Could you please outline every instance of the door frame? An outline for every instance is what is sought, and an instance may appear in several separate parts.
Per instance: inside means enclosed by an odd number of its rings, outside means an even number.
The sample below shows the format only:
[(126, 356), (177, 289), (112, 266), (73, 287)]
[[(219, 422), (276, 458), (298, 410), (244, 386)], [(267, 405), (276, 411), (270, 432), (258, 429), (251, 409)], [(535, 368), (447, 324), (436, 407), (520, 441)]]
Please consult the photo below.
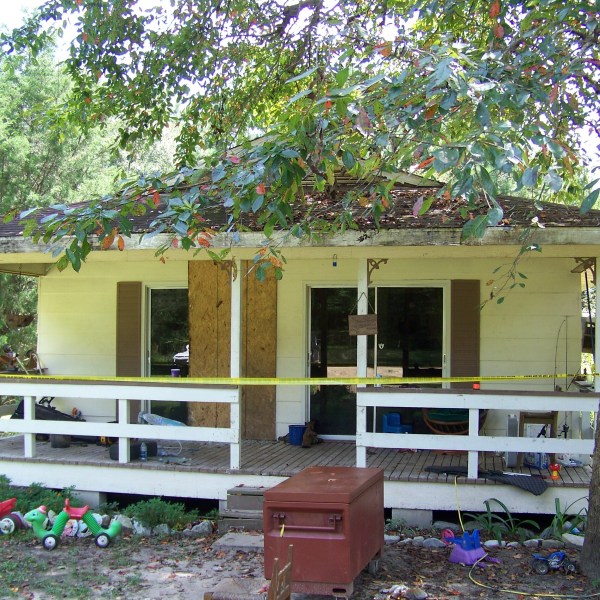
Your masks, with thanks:
[[(375, 298), (375, 306), (377, 310), (378, 293), (377, 288), (442, 288), (442, 302), (443, 311), (442, 320), (442, 377), (448, 376), (451, 363), (450, 356), (450, 338), (451, 334), (448, 330), (450, 322), (451, 300), (451, 280), (412, 280), (402, 281), (401, 286), (396, 282), (384, 282), (369, 286), (369, 290), (374, 290)], [(357, 292), (357, 302), (359, 295), (358, 291), (359, 287), (358, 282), (335, 282), (335, 284), (328, 284), (321, 282), (305, 285), (306, 311), (307, 319), (305, 337), (305, 376), (310, 378), (311, 364), (311, 333), (312, 313), (311, 290), (321, 288), (331, 289), (348, 288), (355, 288)], [(304, 408), (305, 422), (310, 418), (310, 386), (306, 386), (304, 397)], [(340, 440), (355, 441), (356, 435), (320, 435), (322, 439)], [(373, 341), (374, 346), (373, 350), (374, 362), (373, 368), (367, 365), (367, 369), (376, 369), (377, 363), (377, 336), (375, 335)], [(442, 383), (443, 388), (449, 387), (448, 383)], [(357, 369), (358, 367), (358, 354), (357, 356)]]

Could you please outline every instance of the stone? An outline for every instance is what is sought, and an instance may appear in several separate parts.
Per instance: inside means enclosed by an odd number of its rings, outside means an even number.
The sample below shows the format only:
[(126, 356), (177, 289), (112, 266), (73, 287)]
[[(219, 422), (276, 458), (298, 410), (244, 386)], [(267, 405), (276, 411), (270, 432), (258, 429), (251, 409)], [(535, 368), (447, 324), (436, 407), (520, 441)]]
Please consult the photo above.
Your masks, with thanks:
[(201, 536), (206, 536), (212, 534), (213, 530), (213, 524), (210, 520), (205, 520), (193, 526), (190, 530), (195, 534)]
[(400, 540), (400, 536), (394, 535), (390, 535), (384, 534), (384, 543), (387, 545), (392, 545), (398, 543)]
[(416, 587), (413, 587), (406, 590), (404, 597), (408, 600), (424, 600), (429, 596), (426, 592), (420, 588)]
[(460, 526), (455, 523), (443, 521), (437, 521), (433, 523), (432, 528), (441, 531), (445, 529), (449, 529), (456, 533), (460, 531)]
[(585, 540), (584, 536), (577, 535), (569, 533), (565, 533), (562, 535), (562, 539), (566, 545), (566, 546), (571, 547), (582, 548)]
[(445, 548), (446, 544), (441, 540), (437, 538), (428, 538), (423, 541), (423, 547), (432, 548)]
[(564, 548), (565, 544), (564, 542), (553, 539), (545, 539), (543, 540), (542, 541), (542, 548), (547, 549), (553, 549)]
[(123, 533), (129, 533), (133, 532), (133, 524), (132, 519), (122, 514), (119, 514), (115, 516), (114, 520), (120, 522)]
[(155, 535), (168, 535), (171, 531), (170, 527), (166, 524), (160, 524), (152, 528), (152, 534)]
[(542, 540), (538, 539), (531, 539), (524, 542), (523, 541), (523, 546), (527, 547), (528, 548), (537, 548), (541, 547)]
[(132, 519), (132, 525), (133, 533), (137, 535), (148, 536), (152, 534), (151, 528), (147, 527), (140, 522), (136, 519)]
[(423, 546), (423, 543), (425, 538), (422, 536), (417, 536), (413, 538), (413, 544), (416, 546)]

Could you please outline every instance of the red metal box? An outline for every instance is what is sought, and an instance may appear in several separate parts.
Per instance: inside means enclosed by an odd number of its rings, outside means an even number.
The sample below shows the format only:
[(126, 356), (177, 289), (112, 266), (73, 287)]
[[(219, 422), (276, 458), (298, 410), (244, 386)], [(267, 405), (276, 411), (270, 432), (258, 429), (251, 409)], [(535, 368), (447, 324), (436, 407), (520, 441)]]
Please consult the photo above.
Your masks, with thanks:
[(353, 590), (353, 581), (362, 570), (379, 557), (384, 541), (383, 469), (347, 467), (310, 467), (264, 493), (263, 516), (265, 560), (265, 578), (271, 578), (274, 558), (279, 558), (279, 564), (285, 564), (289, 545), (293, 544), (292, 590), (296, 592), (349, 596)]

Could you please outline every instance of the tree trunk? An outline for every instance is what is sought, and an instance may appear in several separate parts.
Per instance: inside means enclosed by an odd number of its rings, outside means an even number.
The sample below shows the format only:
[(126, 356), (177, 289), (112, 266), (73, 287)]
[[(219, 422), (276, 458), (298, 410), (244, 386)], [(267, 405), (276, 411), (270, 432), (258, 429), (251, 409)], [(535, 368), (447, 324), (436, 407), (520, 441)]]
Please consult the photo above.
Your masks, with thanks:
[(598, 420), (596, 420), (595, 435), (595, 444), (592, 462), (592, 473), (589, 494), (589, 507), (585, 532), (585, 539), (580, 558), (580, 568), (585, 575), (592, 580), (596, 580), (600, 579), (600, 552), (597, 551), (600, 546), (600, 431), (598, 425)]

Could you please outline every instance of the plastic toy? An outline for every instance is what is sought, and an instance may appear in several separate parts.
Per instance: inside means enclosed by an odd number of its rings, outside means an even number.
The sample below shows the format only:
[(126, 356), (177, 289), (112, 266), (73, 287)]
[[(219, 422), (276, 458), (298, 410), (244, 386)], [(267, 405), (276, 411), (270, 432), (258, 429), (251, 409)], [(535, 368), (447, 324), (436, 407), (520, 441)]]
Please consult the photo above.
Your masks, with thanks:
[(559, 478), (559, 472), (561, 468), (560, 464), (556, 463), (552, 463), (548, 467), (550, 471), (552, 480), (558, 480)]
[(95, 542), (98, 547), (103, 548), (107, 547), (110, 543), (121, 531), (121, 523), (117, 521), (113, 521), (108, 529), (103, 529), (89, 511), (88, 505), (82, 508), (71, 508), (69, 499), (65, 499), (65, 508), (58, 514), (52, 527), (49, 531), (44, 527), (47, 519), (47, 508), (43, 505), (38, 508), (28, 512), (24, 517), (32, 526), (35, 534), (41, 541), (46, 550), (52, 550), (58, 545), (60, 537), (67, 523), (71, 519), (80, 520), (84, 522), (95, 537)]
[(479, 531), (474, 529), (472, 533), (465, 531), (461, 537), (455, 537), (454, 532), (449, 529), (445, 529), (442, 533), (442, 540), (448, 545), (455, 544), (449, 558), (450, 562), (471, 566), (476, 564), (483, 566), (482, 562), (499, 563), (498, 559), (490, 557), (481, 545)]
[(568, 573), (574, 573), (577, 571), (577, 567), (576, 563), (570, 560), (564, 551), (556, 551), (546, 556), (539, 554), (533, 554), (532, 561), (532, 568), (539, 574), (546, 574), (551, 570), (563, 570)]
[(5, 534), (11, 534), (17, 529), (22, 527), (23, 525), (22, 519), (20, 514), (13, 511), (16, 504), (16, 497), (0, 502), (0, 533)]

